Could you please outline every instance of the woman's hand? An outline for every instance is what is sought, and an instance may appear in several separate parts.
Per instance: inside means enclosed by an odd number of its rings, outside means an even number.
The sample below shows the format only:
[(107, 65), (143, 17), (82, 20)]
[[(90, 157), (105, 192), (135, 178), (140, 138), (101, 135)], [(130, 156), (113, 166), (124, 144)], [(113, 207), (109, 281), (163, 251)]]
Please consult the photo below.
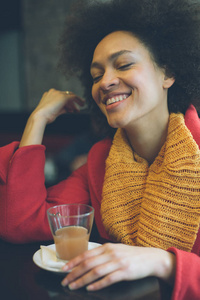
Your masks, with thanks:
[(73, 270), (62, 280), (62, 285), (64, 286), (68, 285), (70, 289), (76, 289), (87, 285), (87, 290), (98, 290), (120, 281), (126, 280), (134, 280), (144, 278), (150, 276), (155, 276), (173, 284), (175, 275), (175, 255), (161, 249), (131, 246), (120, 244), (111, 244), (109, 243), (84, 253), (69, 261), (63, 268), (64, 271)]
[(79, 106), (84, 106), (85, 101), (71, 92), (69, 93), (64, 92), (53, 89), (48, 90), (50, 91), (44, 93), (38, 105), (29, 118), (23, 135), (20, 143), (20, 147), (28, 145), (41, 144), (43, 137), (45, 128), (47, 124), (51, 123), (59, 116), (67, 112), (76, 112), (80, 111)]
[(32, 115), (37, 115), (37, 117), (39, 117), (43, 118), (46, 123), (46, 124), (51, 123), (59, 116), (67, 112), (77, 112), (80, 110), (76, 104), (80, 106), (84, 106), (85, 102), (85, 101), (71, 92), (67, 92), (59, 91), (54, 89), (50, 89), (49, 91), (44, 93), (38, 105), (34, 111), (33, 111)]

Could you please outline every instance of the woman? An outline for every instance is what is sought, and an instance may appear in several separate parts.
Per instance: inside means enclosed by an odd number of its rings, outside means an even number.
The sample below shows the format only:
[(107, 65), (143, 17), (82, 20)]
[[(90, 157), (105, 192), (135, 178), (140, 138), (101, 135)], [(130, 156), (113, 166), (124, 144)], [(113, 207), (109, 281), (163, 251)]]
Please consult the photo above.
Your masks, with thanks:
[[(200, 216), (200, 203), (199, 199), (200, 183), (200, 121), (193, 105), (200, 95), (199, 80), (199, 6), (198, 1), (174, 0), (162, 1), (156, 0), (128, 1), (114, 0), (105, 3), (84, 1), (69, 17), (62, 41), (63, 49), (62, 66), (69, 72), (77, 72), (84, 85), (86, 98), (92, 103), (91, 109), (99, 123), (110, 136), (95, 145), (90, 151), (87, 164), (73, 173), (71, 177), (46, 191), (44, 184), (44, 148), (41, 144), (46, 125), (54, 121), (60, 114), (76, 109), (75, 103), (82, 105), (84, 101), (71, 92), (63, 92), (52, 89), (44, 94), (38, 106), (30, 116), (20, 144), (14, 143), (1, 149), (1, 210), (3, 214), (1, 222), (1, 236), (9, 241), (16, 242), (50, 239), (51, 235), (46, 216), (46, 210), (53, 205), (72, 202), (91, 203), (95, 209), (95, 220), (100, 236), (119, 244), (107, 244), (76, 257), (64, 266), (65, 271), (76, 267), (61, 283), (75, 289), (86, 286), (88, 290), (96, 290), (122, 280), (133, 280), (150, 276), (155, 276), (171, 285), (173, 289), (172, 299), (198, 299), (200, 292), (199, 282), (200, 278), (200, 234), (199, 230)], [(91, 88), (93, 101), (89, 94)], [(117, 130), (113, 138), (113, 129)]]

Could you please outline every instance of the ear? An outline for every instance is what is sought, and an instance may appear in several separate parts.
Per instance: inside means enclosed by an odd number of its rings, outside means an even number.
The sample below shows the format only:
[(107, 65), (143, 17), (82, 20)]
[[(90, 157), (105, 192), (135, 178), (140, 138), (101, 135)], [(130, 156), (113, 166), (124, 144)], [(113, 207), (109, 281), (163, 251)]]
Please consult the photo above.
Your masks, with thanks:
[(175, 80), (175, 78), (173, 77), (168, 77), (165, 75), (163, 83), (163, 88), (168, 89), (174, 84)]

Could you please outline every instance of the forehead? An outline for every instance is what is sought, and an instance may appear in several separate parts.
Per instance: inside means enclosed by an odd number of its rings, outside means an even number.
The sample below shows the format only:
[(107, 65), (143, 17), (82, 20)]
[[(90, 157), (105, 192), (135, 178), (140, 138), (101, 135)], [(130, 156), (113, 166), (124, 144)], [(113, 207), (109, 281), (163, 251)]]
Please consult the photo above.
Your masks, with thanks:
[(100, 59), (106, 55), (107, 56), (111, 55), (117, 51), (126, 50), (137, 52), (148, 52), (148, 49), (143, 45), (141, 41), (130, 32), (126, 31), (117, 31), (109, 34), (102, 39), (96, 47), (93, 56), (93, 61), (95, 61)]

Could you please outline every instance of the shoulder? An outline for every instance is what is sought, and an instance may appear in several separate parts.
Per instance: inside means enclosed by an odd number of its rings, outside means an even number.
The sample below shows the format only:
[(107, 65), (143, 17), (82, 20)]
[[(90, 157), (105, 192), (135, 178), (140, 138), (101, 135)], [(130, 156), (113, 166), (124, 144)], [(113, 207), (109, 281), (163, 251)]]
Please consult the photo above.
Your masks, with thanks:
[(200, 120), (197, 111), (193, 105), (190, 105), (185, 114), (185, 123), (187, 127), (190, 131), (194, 139), (199, 146), (200, 148)]
[(89, 152), (88, 157), (89, 161), (91, 158), (92, 160), (95, 159), (101, 160), (101, 161), (106, 159), (109, 153), (111, 145), (112, 145), (112, 139), (110, 138), (106, 138), (102, 140), (93, 145), (93, 146)]

